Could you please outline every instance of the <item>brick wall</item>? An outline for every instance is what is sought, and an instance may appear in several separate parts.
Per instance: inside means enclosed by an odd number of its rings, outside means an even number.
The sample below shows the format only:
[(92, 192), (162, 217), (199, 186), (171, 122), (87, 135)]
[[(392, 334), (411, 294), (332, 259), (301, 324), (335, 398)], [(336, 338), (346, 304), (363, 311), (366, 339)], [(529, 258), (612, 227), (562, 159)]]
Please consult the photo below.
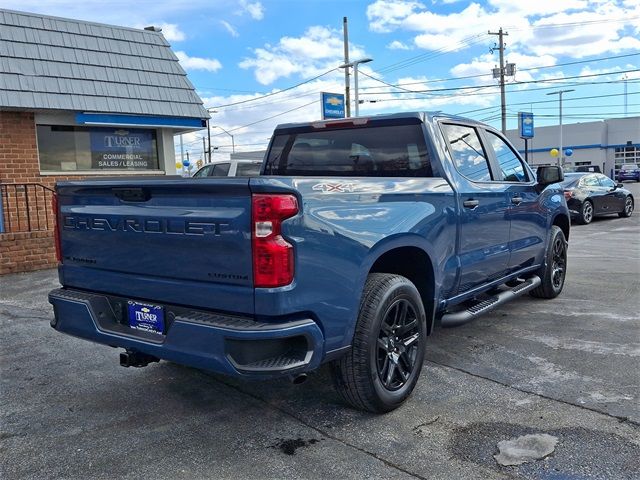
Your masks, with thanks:
[[(84, 176), (40, 175), (34, 113), (26, 112), (0, 111), (0, 184), (5, 184), (5, 190), (11, 199), (0, 199), (5, 201), (4, 222), (6, 231), (11, 223), (12, 233), (0, 234), (0, 274), (29, 271), (52, 267), (56, 265), (52, 230), (53, 220), (50, 204), (50, 192), (39, 187), (26, 187), (29, 191), (26, 196), (24, 187), (15, 187), (11, 184), (24, 183), (37, 183), (53, 189), (57, 181), (66, 180), (81, 180)], [(27, 209), (27, 195), (30, 203)]]
[(52, 231), (38, 231), (36, 232), (25, 232), (0, 234), (0, 275), (11, 273), (24, 272), (56, 267), (54, 239)]

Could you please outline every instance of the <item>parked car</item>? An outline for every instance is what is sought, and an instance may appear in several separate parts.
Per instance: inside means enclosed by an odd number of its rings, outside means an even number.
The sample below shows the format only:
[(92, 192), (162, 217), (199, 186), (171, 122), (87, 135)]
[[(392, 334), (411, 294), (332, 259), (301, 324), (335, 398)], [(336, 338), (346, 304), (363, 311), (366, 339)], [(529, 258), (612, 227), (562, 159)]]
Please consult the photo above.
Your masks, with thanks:
[(259, 175), (262, 163), (262, 160), (232, 160), (228, 162), (219, 162), (205, 165), (193, 174), (193, 178), (229, 176), (254, 176)]
[(259, 177), (223, 179), (127, 178), (60, 182), (57, 186), (56, 235), (61, 287), (49, 293), (55, 315), (51, 325), (58, 331), (125, 350), (119, 358), (124, 367), (139, 367), (164, 359), (245, 379), (288, 377), (299, 383), (324, 363), (332, 363), (336, 388), (345, 400), (358, 408), (375, 412), (391, 411), (406, 400), (419, 380), (429, 336), (437, 322), (443, 326), (458, 326), (526, 293), (548, 300), (560, 295), (565, 281), (570, 217), (561, 189), (562, 169), (557, 166), (539, 166), (536, 177), (501, 132), (476, 121), (441, 114), (405, 113), (283, 125), (276, 128)]
[(630, 191), (623, 188), (622, 184), (617, 184), (605, 175), (597, 173), (566, 173), (562, 185), (567, 202), (572, 218), (583, 224), (591, 223), (595, 216), (613, 214), (617, 214), (622, 217), (630, 217), (634, 208), (634, 199)]
[(621, 182), (625, 180), (635, 180), (636, 182), (640, 182), (640, 167), (636, 164), (623, 164), (618, 172), (617, 179)]

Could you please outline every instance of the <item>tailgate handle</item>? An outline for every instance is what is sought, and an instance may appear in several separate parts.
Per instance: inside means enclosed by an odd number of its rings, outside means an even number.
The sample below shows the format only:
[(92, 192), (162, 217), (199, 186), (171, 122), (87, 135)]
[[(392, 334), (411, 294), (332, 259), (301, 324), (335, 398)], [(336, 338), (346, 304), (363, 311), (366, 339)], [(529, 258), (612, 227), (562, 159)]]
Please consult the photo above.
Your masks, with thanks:
[(127, 202), (144, 202), (148, 201), (151, 197), (150, 193), (147, 189), (139, 188), (113, 188), (112, 190), (115, 196), (121, 200)]

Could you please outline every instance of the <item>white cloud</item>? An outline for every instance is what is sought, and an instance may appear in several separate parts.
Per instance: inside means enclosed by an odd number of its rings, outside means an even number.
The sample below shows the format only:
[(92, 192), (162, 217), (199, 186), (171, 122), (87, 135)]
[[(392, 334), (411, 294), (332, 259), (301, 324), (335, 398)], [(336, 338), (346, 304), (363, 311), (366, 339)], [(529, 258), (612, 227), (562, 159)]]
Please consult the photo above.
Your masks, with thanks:
[[(484, 75), (473, 80), (479, 84), (486, 84), (492, 81), (492, 69), (498, 66), (499, 60), (497, 52), (494, 54), (487, 53), (475, 58), (470, 62), (456, 65), (450, 71), (452, 75), (457, 77), (461, 76)], [(551, 55), (545, 55), (535, 56), (527, 55), (517, 52), (510, 52), (506, 58), (505, 63), (516, 63), (516, 79), (519, 81), (527, 81), (533, 79), (530, 73), (520, 70), (552, 65), (557, 64), (557, 59)]]
[(168, 42), (177, 42), (182, 41), (186, 39), (186, 35), (179, 28), (177, 24), (174, 24), (162, 22), (149, 22), (145, 24), (139, 23), (131, 26), (134, 28), (142, 29), (148, 26), (152, 25), (158, 27), (162, 29), (162, 34)]
[(239, 2), (241, 9), (241, 13), (246, 13), (255, 20), (262, 20), (264, 17), (264, 8), (261, 2), (257, 1), (258, 2), (251, 2), (247, 0), (242, 0)]
[(159, 25), (162, 29), (162, 33), (168, 42), (177, 42), (185, 40), (186, 36), (179, 28), (177, 24), (163, 23)]
[(503, 12), (510, 12), (525, 16), (534, 16), (547, 15), (574, 10), (580, 10), (588, 8), (590, 2), (586, 0), (527, 0), (523, 1), (505, 0), (489, 0), (488, 3), (495, 8)]
[[(339, 66), (343, 61), (344, 50), (341, 31), (320, 26), (313, 26), (308, 28), (302, 37), (282, 37), (276, 45), (265, 44), (262, 48), (253, 49), (253, 57), (242, 60), (238, 65), (244, 69), (253, 69), (256, 80), (264, 85), (269, 85), (279, 78), (286, 77), (296, 74), (306, 77), (310, 77)], [(350, 49), (350, 58), (358, 58), (365, 55), (364, 51), (358, 46), (351, 44)]]
[(411, 47), (398, 40), (394, 40), (394, 41), (387, 45), (387, 48), (393, 50), (409, 50), (412, 48)]
[(384, 33), (391, 32), (402, 24), (403, 20), (410, 16), (417, 11), (425, 7), (423, 4), (417, 1), (409, 0), (378, 0), (367, 7), (367, 17), (369, 21), (369, 27), (373, 32)]
[(222, 67), (221, 63), (216, 59), (212, 59), (196, 57), (192, 57), (188, 56), (185, 52), (181, 51), (176, 51), (175, 53), (180, 62), (181, 66), (186, 70), (205, 70), (215, 72)]
[(220, 22), (230, 35), (235, 38), (239, 36), (239, 35), (236, 29), (228, 22), (224, 20), (220, 20)]
[[(535, 55), (567, 56), (577, 58), (605, 53), (613, 53), (640, 48), (640, 0), (549, 0), (522, 1), (510, 0), (489, 0), (485, 5), (475, 2), (464, 4), (446, 14), (437, 14), (433, 8), (412, 0), (377, 0), (366, 9), (370, 29), (376, 32), (406, 31), (414, 35), (413, 42), (417, 47), (431, 51), (443, 49), (447, 51), (463, 50), (478, 43), (488, 43), (487, 30), (495, 31), (503, 25), (508, 34), (505, 38), (508, 48)], [(560, 24), (557, 28), (550, 26)]]
[[(624, 34), (625, 22), (618, 22), (606, 23), (607, 19), (624, 18), (624, 11), (608, 3), (602, 8), (595, 11), (581, 12), (570, 14), (562, 13), (544, 18), (534, 22), (533, 26), (537, 28), (537, 35), (530, 40), (528, 45), (532, 52), (537, 54), (548, 53), (554, 55), (564, 55), (578, 58), (605, 53), (616, 53), (626, 50), (640, 48), (640, 39)], [(635, 13), (640, 16), (640, 6)]]

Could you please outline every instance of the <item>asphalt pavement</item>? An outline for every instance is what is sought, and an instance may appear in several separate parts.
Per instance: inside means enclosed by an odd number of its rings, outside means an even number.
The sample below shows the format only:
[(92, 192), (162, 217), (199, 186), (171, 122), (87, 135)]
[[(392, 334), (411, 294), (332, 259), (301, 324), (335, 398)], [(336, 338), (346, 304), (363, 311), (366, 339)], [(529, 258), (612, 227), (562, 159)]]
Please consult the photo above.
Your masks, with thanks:
[[(343, 404), (332, 388), (326, 367), (300, 386), (284, 381), (247, 383), (165, 362), (138, 369), (119, 367), (117, 350), (56, 333), (49, 325), (52, 312), (45, 295), (58, 284), (55, 270), (0, 277), (0, 478), (167, 478), (412, 478), (431, 479), (474, 478), (597, 479), (640, 479), (640, 209), (629, 220), (616, 217), (597, 219), (589, 226), (572, 225), (568, 275), (563, 294), (552, 302), (523, 297), (463, 327), (437, 330), (430, 340), (422, 376), (412, 397), (402, 408), (382, 416), (355, 411)], [(558, 440), (550, 456), (517, 466), (502, 466), (495, 461), (499, 442), (530, 434), (547, 434)], [(625, 183), (640, 201), (640, 184)]]

